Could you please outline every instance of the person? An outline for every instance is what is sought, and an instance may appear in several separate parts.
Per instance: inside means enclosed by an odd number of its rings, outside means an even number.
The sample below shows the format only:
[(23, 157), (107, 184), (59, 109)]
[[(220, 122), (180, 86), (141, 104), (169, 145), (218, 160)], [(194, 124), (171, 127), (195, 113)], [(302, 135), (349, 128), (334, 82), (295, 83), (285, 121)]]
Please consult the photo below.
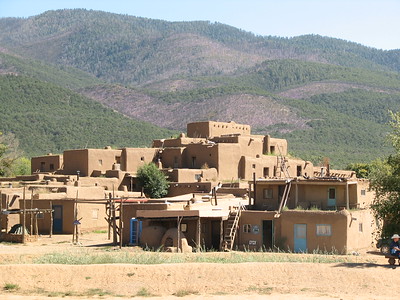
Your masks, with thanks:
[(392, 237), (392, 241), (390, 245), (390, 252), (391, 254), (400, 258), (400, 244), (399, 239), (400, 241), (400, 236), (398, 234), (394, 234)]

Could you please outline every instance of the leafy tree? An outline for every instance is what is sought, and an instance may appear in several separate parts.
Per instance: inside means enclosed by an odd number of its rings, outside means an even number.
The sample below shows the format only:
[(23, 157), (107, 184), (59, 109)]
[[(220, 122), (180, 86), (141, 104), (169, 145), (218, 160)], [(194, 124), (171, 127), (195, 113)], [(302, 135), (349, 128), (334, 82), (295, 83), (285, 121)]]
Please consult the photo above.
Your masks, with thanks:
[(387, 237), (395, 233), (400, 232), (400, 112), (395, 113), (390, 112), (391, 121), (389, 123), (392, 129), (392, 133), (389, 135), (389, 139), (394, 147), (395, 153), (383, 160), (379, 160), (372, 165), (371, 172), (371, 185), (376, 192), (375, 200), (371, 207), (373, 210), (375, 215), (380, 222), (380, 232), (382, 237)]
[(145, 195), (151, 198), (160, 198), (166, 195), (168, 191), (168, 182), (164, 174), (158, 169), (154, 163), (149, 163), (144, 165), (139, 168), (137, 173), (139, 184), (143, 187)]
[(368, 178), (372, 167), (372, 165), (367, 163), (350, 163), (352, 164), (348, 164), (345, 169), (355, 171), (356, 173), (357, 178)]
[(11, 167), (11, 171), (13, 176), (24, 175), (29, 175), (31, 172), (31, 160), (25, 157), (18, 157), (13, 163)]

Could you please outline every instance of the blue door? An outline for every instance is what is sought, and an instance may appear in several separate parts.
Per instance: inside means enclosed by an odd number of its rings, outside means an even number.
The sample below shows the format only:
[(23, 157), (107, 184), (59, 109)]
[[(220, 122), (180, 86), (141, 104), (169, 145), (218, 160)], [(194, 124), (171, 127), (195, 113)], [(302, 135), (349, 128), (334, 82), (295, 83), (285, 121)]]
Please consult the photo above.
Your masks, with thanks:
[(140, 221), (134, 218), (132, 218), (130, 224), (130, 244), (133, 245), (139, 245), (140, 243), (140, 238), (142, 230), (142, 221)]
[(305, 224), (294, 224), (294, 251), (297, 252), (306, 252), (307, 250), (307, 225)]
[(53, 205), (52, 208), (54, 210), (53, 213), (53, 232), (56, 233), (63, 233), (63, 206), (61, 205)]
[(334, 188), (329, 188), (328, 191), (328, 199), (327, 206), (330, 207), (336, 207), (336, 189)]

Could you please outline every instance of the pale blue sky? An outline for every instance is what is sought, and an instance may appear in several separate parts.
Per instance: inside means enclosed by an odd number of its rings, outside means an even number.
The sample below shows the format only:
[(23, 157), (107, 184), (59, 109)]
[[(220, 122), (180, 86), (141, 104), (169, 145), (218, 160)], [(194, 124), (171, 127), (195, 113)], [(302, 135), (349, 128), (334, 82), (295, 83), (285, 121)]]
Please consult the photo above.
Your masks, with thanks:
[(39, 14), (47, 10), (67, 8), (84, 8), (173, 21), (209, 20), (231, 25), (261, 35), (267, 35), (291, 37), (306, 34), (317, 34), (349, 40), (380, 49), (400, 49), (400, 0), (212, 0), (90, 0), (0, 0), (0, 17), (26, 17)]

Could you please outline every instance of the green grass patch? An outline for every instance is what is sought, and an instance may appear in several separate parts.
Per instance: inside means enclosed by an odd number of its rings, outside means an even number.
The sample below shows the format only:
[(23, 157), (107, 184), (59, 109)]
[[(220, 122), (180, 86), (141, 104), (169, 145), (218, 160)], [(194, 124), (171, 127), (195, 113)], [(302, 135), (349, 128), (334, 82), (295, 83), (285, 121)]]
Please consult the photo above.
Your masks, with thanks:
[[(323, 252), (319, 251), (312, 254), (279, 253), (269, 252), (257, 252), (201, 253), (176, 254), (156, 252), (149, 252), (133, 253), (125, 252), (103, 253), (93, 253), (85, 251), (74, 252), (56, 252), (43, 255), (31, 261), (36, 264), (56, 264), (79, 265), (102, 264), (111, 264), (115, 263), (128, 264), (142, 264), (146, 265), (184, 263), (235, 263), (258, 262), (292, 262), (315, 263), (341, 263), (352, 262), (353, 257), (344, 255), (337, 255), (337, 252)], [(128, 277), (133, 276), (133, 273), (127, 273)]]
[(145, 297), (151, 297), (155, 295), (153, 294), (145, 288), (143, 286), (136, 294), (136, 296)]
[(9, 283), (5, 283), (3, 287), (3, 290), (8, 291), (15, 291), (20, 289), (19, 285), (17, 284)]
[(189, 290), (183, 289), (184, 290), (179, 290), (175, 293), (173, 295), (177, 297), (184, 297), (190, 295), (197, 295), (198, 293), (198, 291)]

